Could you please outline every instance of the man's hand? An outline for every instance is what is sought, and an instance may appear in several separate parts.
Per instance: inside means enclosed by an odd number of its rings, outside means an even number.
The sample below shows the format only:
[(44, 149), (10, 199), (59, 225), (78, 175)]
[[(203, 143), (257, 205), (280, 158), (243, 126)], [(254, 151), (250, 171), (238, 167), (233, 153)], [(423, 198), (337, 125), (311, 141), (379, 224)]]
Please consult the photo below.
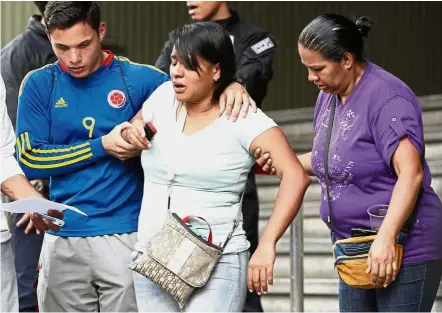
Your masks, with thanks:
[(257, 112), (257, 107), (255, 102), (250, 96), (242, 85), (237, 82), (233, 82), (226, 88), (220, 96), (219, 104), (220, 108), (220, 117), (225, 111), (228, 119), (232, 116), (232, 120), (235, 121), (241, 112), (241, 117), (246, 117), (250, 106), (253, 108), (253, 112)]
[[(60, 227), (47, 220), (43, 220), (41, 216), (37, 213), (32, 213), (31, 218), (31, 222), (36, 229), (37, 234), (41, 234), (39, 233), (47, 230), (51, 230), (57, 233), (60, 229)], [(61, 220), (65, 217), (64, 216), (62, 212), (55, 210), (49, 210), (47, 213), (48, 215)]]
[(276, 170), (272, 165), (273, 162), (271, 158), (269, 153), (266, 153), (262, 154), (262, 150), (259, 148), (257, 148), (254, 153), (254, 156), (256, 160), (256, 163), (261, 167), (264, 172), (269, 173), (274, 176), (276, 172)]
[[(28, 223), (24, 232), (27, 235), (31, 232), (34, 227), (33, 223), (30, 219), (30, 215), (29, 213), (25, 213), (20, 220), (16, 223), (16, 227), (19, 228), (23, 226), (27, 223)], [(40, 232), (36, 229), (37, 234), (40, 234)]]
[(126, 128), (130, 127), (130, 122), (125, 122), (119, 125), (118, 125), (108, 134), (102, 137), (102, 142), (103, 146), (107, 153), (108, 153), (123, 161), (133, 157), (141, 155), (141, 150), (135, 146), (127, 142), (123, 139), (121, 134)]

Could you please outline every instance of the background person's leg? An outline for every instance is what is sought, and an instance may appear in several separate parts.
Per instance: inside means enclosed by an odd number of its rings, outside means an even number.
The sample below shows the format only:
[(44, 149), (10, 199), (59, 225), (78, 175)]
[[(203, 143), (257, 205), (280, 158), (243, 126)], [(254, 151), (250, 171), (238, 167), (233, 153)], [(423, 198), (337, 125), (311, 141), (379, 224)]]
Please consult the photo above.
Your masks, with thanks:
[(37, 309), (37, 297), (36, 290), (33, 285), (37, 272), (37, 267), (44, 236), (44, 232), (39, 235), (33, 229), (27, 236), (24, 232), (28, 223), (17, 228), (16, 224), (23, 216), (23, 214), (14, 214), (13, 221), (13, 226), (12, 239), (14, 254), (14, 260), (17, 279), (19, 302), (19, 311), (24, 312), (35, 312)]
[[(17, 287), (16, 278), (11, 247), (11, 240), (6, 241), (1, 243), (0, 278), (1, 283), (0, 306), (0, 312), (18, 312), (18, 302)], [(0, 212), (2, 214), (4, 212)]]
[[(243, 228), (246, 233), (247, 240), (250, 242), (250, 256), (252, 256), (258, 246), (259, 234), (259, 202), (255, 178), (255, 165), (250, 171), (246, 185), (246, 191), (244, 195), (242, 211), (243, 217)], [(254, 292), (253, 293), (247, 292), (246, 301), (243, 312), (264, 312), (261, 303), (261, 296)]]

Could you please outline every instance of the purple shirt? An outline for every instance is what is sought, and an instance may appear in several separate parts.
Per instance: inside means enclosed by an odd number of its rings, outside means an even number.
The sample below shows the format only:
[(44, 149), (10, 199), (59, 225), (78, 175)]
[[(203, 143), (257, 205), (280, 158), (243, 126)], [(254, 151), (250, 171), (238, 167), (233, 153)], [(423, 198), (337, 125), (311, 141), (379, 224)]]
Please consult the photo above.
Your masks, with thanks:
[[(332, 225), (337, 239), (347, 238), (351, 236), (351, 228), (370, 228), (370, 221), (366, 210), (371, 206), (377, 204), (389, 204), (394, 186), (397, 180), (391, 161), (400, 139), (407, 136), (422, 156), (424, 147), (423, 124), (420, 103), (408, 86), (396, 77), (372, 63), (368, 64), (362, 77), (344, 105), (337, 99), (337, 103), (329, 154), (329, 175), (332, 210)], [(417, 208), (417, 214), (404, 247), (403, 264), (433, 260), (442, 258), (442, 203), (431, 187), (431, 174), (427, 163), (425, 161), (423, 185), (424, 191), (423, 196)], [(323, 221), (327, 221), (329, 210), (325, 194), (324, 164), (323, 160), (328, 121), (333, 95), (321, 92), (317, 100), (314, 117), (315, 136), (312, 151), (312, 168), (322, 187), (320, 214)]]

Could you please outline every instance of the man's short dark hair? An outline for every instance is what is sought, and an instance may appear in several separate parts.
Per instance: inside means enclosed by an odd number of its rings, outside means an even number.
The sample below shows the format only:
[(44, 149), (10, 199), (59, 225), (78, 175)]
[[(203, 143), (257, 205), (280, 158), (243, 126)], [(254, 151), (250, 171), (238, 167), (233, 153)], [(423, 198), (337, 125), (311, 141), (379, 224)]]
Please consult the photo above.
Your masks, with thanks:
[(42, 16), (44, 15), (45, 8), (48, 2), (49, 1), (34, 1), (34, 3), (37, 7), (39, 11)]
[(98, 33), (101, 20), (100, 11), (98, 4), (92, 1), (49, 1), (45, 9), (44, 15), (46, 26), (50, 34), (55, 29), (66, 29), (71, 27), (80, 22), (85, 22)]

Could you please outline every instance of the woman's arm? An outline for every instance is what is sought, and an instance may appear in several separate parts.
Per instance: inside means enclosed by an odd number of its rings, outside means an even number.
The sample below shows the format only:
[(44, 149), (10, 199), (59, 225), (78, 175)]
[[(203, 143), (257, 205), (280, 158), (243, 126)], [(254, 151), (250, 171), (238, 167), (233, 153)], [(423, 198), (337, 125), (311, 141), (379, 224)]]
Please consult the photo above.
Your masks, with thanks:
[(264, 153), (268, 153), (272, 156), (273, 160), (278, 166), (276, 169), (276, 174), (281, 180), (277, 197), (274, 209), (259, 242), (258, 248), (250, 260), (248, 274), (248, 286), (250, 290), (267, 292), (267, 283), (273, 284), (273, 267), (275, 256), (275, 247), (277, 242), (284, 233), (295, 217), (298, 212), (303, 200), (304, 194), (310, 183), (310, 178), (304, 170), (300, 162), (292, 150), (282, 130), (278, 127), (272, 127), (261, 134), (251, 143), (249, 154), (253, 154), (256, 149), (260, 147)]
[(393, 190), (392, 195), (387, 213), (378, 232), (377, 238), (373, 244), (369, 256), (367, 271), (372, 273), (372, 281), (380, 285), (389, 285), (395, 278), (399, 270), (396, 266), (396, 262), (395, 247), (396, 237), (410, 215), (414, 207), (419, 191), (421, 187), (424, 175), (421, 156), (416, 148), (407, 137), (400, 140), (397, 148), (392, 157), (392, 163), (398, 178)]

